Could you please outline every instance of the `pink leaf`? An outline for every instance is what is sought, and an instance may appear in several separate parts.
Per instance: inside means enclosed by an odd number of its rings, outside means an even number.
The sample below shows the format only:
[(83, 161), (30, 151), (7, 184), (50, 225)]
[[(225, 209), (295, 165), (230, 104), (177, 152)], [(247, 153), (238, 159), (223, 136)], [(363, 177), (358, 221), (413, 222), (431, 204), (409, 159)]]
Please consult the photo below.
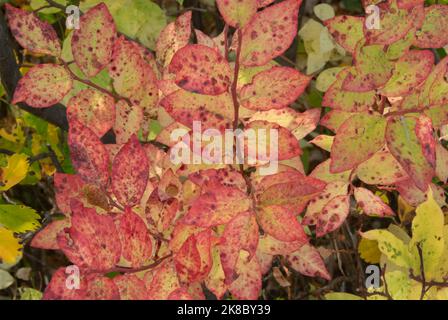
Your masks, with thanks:
[(161, 32), (157, 41), (156, 48), (156, 53), (157, 61), (161, 68), (164, 69), (170, 64), (173, 56), (179, 49), (187, 45), (189, 41), (191, 33), (191, 22), (192, 12), (188, 10), (187, 12), (178, 17), (175, 21), (167, 25)]
[(239, 257), (236, 270), (239, 275), (239, 277), (230, 285), (229, 290), (233, 296), (237, 299), (242, 300), (254, 300), (258, 299), (261, 291), (262, 285), (262, 280), (261, 269), (256, 256), (249, 260), (247, 253), (244, 254), (244, 251), (241, 251), (240, 257)]
[(116, 221), (117, 229), (118, 235), (119, 233), (122, 249), (122, 255), (126, 260), (130, 262), (132, 267), (137, 268), (142, 266), (149, 261), (152, 255), (152, 239), (146, 226), (142, 218), (135, 213), (130, 208), (126, 208), (125, 213), (120, 215)]
[(187, 45), (176, 52), (172, 59), (169, 69), (170, 72), (176, 74), (175, 83), (186, 90), (207, 95), (218, 95), (226, 92), (230, 84), (231, 78), (231, 70), (229, 65), (219, 53), (215, 50), (205, 46), (196, 44), (197, 45)]
[(149, 162), (147, 156), (135, 135), (132, 135), (130, 139), (121, 149), (114, 159), (112, 166), (112, 189), (119, 202), (123, 205), (131, 207), (139, 203), (142, 197), (147, 185), (149, 173)]
[(255, 255), (258, 243), (259, 233), (258, 225), (255, 216), (252, 212), (248, 211), (238, 215), (226, 225), (225, 229), (220, 242), (220, 256), (223, 270), (225, 275), (226, 282), (229, 283), (236, 279), (236, 272), (235, 270), (240, 250), (245, 250), (250, 253), (250, 259)]
[(147, 300), (148, 296), (146, 287), (144, 282), (134, 274), (123, 274), (125, 275), (120, 275), (113, 278), (113, 281), (119, 290), (121, 300)]
[(359, 187), (360, 188), (355, 188), (354, 195), (359, 207), (363, 210), (365, 214), (372, 216), (378, 216), (382, 217), (387, 216), (393, 216), (394, 214), (391, 208), (384, 203), (381, 198), (377, 196), (367, 189)]
[(109, 179), (109, 156), (107, 150), (96, 135), (88, 128), (84, 126), (78, 121), (74, 120), (70, 124), (68, 140), (73, 165), (82, 179), (93, 184), (98, 184), (101, 186), (106, 186)]
[(130, 105), (124, 100), (120, 100), (116, 105), (116, 118), (114, 126), (114, 130), (116, 134), (116, 142), (119, 144), (124, 144), (129, 141), (129, 140), (133, 134), (137, 134), (140, 129), (142, 125), (144, 116), (143, 113), (143, 109), (139, 106), (134, 106)]
[(61, 66), (53, 64), (41, 64), (30, 69), (24, 77), (20, 79), (17, 85), (12, 102), (14, 104), (21, 102), (24, 102), (33, 107), (38, 108), (43, 108), (51, 106), (61, 101), (72, 88), (72, 78), (65, 68)]
[(203, 193), (197, 198), (193, 202), (186, 215), (184, 216), (183, 221), (186, 224), (191, 224), (196, 226), (209, 227), (227, 223), (240, 213), (248, 210), (250, 206), (251, 202), (245, 193), (234, 187), (220, 186), (216, 186), (214, 189), (208, 190)]
[(118, 263), (121, 253), (121, 247), (119, 237), (113, 220), (111, 216), (98, 214), (95, 209), (85, 208), (78, 200), (73, 200), (71, 205), (72, 211), (72, 226), (68, 229), (66, 229), (58, 235), (58, 244), (61, 249), (71, 261), (80, 267), (88, 268), (92, 270), (99, 271), (108, 270), (114, 267)]
[(321, 214), (318, 218), (316, 226), (316, 236), (321, 237), (339, 228), (346, 219), (349, 213), (350, 203), (350, 196), (343, 196), (334, 197), (324, 208)]
[(19, 44), (24, 48), (32, 53), (52, 55), (58, 57), (61, 52), (61, 44), (55, 31), (51, 25), (47, 22), (42, 21), (37, 17), (35, 13), (16, 8), (7, 3), (5, 5), (6, 11), (6, 15), (11, 32)]
[(271, 6), (256, 14), (251, 20), (243, 29), (242, 34), (241, 63), (245, 66), (260, 66), (265, 64), (274, 58), (284, 53), (290, 46), (297, 34), (298, 22), (298, 14), (301, 0), (287, 0)]
[(297, 99), (304, 91), (311, 79), (310, 77), (303, 75), (298, 71), (294, 69), (286, 67), (274, 67), (266, 71), (259, 73), (253, 78), (252, 83), (243, 87), (240, 92), (240, 99), (243, 107), (254, 110), (259, 110), (280, 109), (286, 107)]
[(81, 91), (75, 96), (71, 98), (67, 105), (67, 117), (69, 122), (76, 120), (80, 122), (85, 126), (90, 128), (98, 137), (102, 137), (106, 133), (112, 128), (115, 122), (115, 101), (111, 96), (92, 89), (86, 89)]
[(307, 276), (314, 277), (318, 276), (329, 281), (331, 277), (326, 267), (324, 262), (317, 249), (309, 244), (306, 244), (299, 249), (299, 250), (288, 255), (286, 257), (290, 264), (293, 269), (302, 274)]
[(257, 212), (258, 222), (265, 232), (271, 235), (281, 241), (289, 242), (300, 241), (306, 242), (307, 237), (302, 226), (298, 221), (296, 216), (284, 207), (276, 205), (262, 207)]
[(87, 11), (80, 19), (80, 25), (79, 29), (75, 30), (71, 41), (73, 57), (76, 63), (84, 74), (89, 77), (92, 77), (99, 73), (110, 61), (112, 57), (113, 47), (116, 36), (116, 27), (113, 18), (104, 2), (99, 4)]

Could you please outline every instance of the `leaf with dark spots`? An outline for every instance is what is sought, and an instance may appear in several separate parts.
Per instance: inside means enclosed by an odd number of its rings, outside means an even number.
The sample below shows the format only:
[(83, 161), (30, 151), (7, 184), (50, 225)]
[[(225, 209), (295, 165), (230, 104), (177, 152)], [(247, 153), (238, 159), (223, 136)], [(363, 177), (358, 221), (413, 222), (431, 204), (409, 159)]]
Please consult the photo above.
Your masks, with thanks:
[(70, 124), (68, 140), (72, 162), (80, 177), (86, 182), (104, 187), (108, 184), (109, 178), (109, 156), (105, 147), (94, 133), (88, 128), (82, 125), (79, 121), (73, 120)]
[(145, 223), (141, 217), (135, 213), (130, 208), (126, 208), (125, 213), (121, 214), (116, 220), (117, 231), (120, 238), (122, 250), (122, 256), (130, 263), (133, 268), (141, 267), (148, 263), (152, 255), (152, 238)]
[(12, 101), (13, 105), (20, 102), (24, 102), (33, 107), (38, 108), (44, 108), (49, 107), (61, 101), (68, 93), (72, 88), (73, 82), (71, 76), (64, 67), (54, 64), (41, 64), (30, 69), (24, 77), (20, 79), (15, 90)]
[(149, 175), (149, 163), (147, 155), (140, 144), (136, 135), (132, 135), (130, 139), (121, 149), (115, 157), (112, 166), (112, 189), (117, 199), (122, 205), (130, 207), (137, 205), (140, 201), (146, 188)]
[(245, 66), (260, 66), (265, 64), (274, 58), (284, 53), (289, 48), (297, 34), (298, 26), (298, 16), (299, 8), (301, 4), (302, 0), (287, 0), (271, 6), (255, 14), (251, 20), (242, 30), (241, 64)]
[(97, 271), (103, 271), (108, 270), (116, 266), (120, 258), (121, 252), (121, 246), (118, 233), (112, 217), (107, 215), (100, 215), (93, 209), (84, 207), (79, 201), (72, 200), (71, 206), (72, 212), (71, 227), (58, 234), (58, 244), (60, 248), (69, 259), (78, 266)]
[(61, 50), (61, 45), (57, 35), (54, 29), (48, 22), (42, 21), (37, 17), (35, 13), (16, 8), (8, 3), (5, 3), (6, 15), (11, 32), (17, 41), (22, 47), (31, 52), (37, 54), (46, 54), (59, 57)]
[(188, 91), (209, 95), (218, 95), (226, 92), (230, 84), (232, 76), (230, 66), (221, 55), (218, 51), (202, 45), (197, 44), (195, 45), (188, 45), (177, 51), (173, 57), (168, 70), (176, 75), (175, 81), (178, 86)]
[(70, 124), (74, 118), (85, 126), (90, 128), (98, 137), (102, 137), (106, 133), (112, 128), (115, 122), (115, 102), (112, 97), (101, 92), (91, 89), (86, 89), (79, 92), (78, 94), (71, 98), (67, 105), (67, 118)]
[(310, 77), (303, 75), (298, 71), (294, 69), (286, 67), (274, 67), (266, 71), (259, 73), (253, 78), (252, 83), (245, 86), (241, 89), (239, 96), (243, 107), (254, 110), (259, 110), (280, 109), (285, 107), (294, 102), (305, 90), (311, 79)]
[(116, 27), (113, 18), (109, 12), (107, 7), (103, 2), (99, 4), (87, 11), (80, 19), (80, 27), (74, 31), (71, 44), (73, 56), (75, 61), (78, 66), (87, 77), (92, 77), (98, 74), (110, 61), (112, 57), (113, 47), (116, 36)]

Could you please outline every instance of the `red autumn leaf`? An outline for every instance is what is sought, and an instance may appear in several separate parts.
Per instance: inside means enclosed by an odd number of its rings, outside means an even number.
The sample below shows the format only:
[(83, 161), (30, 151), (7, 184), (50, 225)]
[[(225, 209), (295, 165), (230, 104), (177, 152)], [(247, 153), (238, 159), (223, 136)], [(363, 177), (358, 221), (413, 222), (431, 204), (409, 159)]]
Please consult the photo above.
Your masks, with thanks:
[(251, 204), (251, 200), (247, 197), (246, 193), (234, 187), (229, 187), (221, 185), (209, 190), (207, 190), (192, 202), (191, 206), (183, 219), (183, 223), (203, 227), (210, 227), (227, 223), (240, 213), (247, 211)]
[(255, 300), (259, 297), (261, 290), (262, 284), (262, 280), (261, 269), (256, 256), (249, 259), (247, 252), (241, 250), (236, 269), (237, 270), (238, 278), (229, 286), (229, 290), (234, 297), (241, 300)]
[(147, 290), (144, 282), (134, 274), (123, 274), (125, 275), (120, 275), (113, 278), (113, 281), (119, 290), (121, 300), (148, 300), (148, 295)]
[(220, 13), (223, 17), (225, 22), (229, 25), (236, 28), (241, 28), (245, 26), (255, 14), (257, 10), (258, 5), (257, 0), (217, 0), (216, 3)]
[(264, 254), (271, 255), (271, 256), (278, 255), (286, 255), (296, 251), (300, 249), (304, 244), (309, 242), (301, 240), (292, 242), (287, 242), (281, 241), (269, 235), (265, 234), (265, 235), (261, 236), (259, 240), (259, 244), (257, 254), (258, 256), (258, 251)]
[(20, 79), (15, 90), (12, 102), (14, 104), (21, 102), (24, 102), (29, 105), (36, 108), (45, 108), (53, 105), (61, 101), (72, 88), (73, 81), (70, 75), (64, 67), (53, 64), (41, 64), (30, 69), (24, 77)]
[(202, 280), (206, 277), (210, 270), (212, 265), (211, 252), (211, 230), (205, 230), (195, 235), (191, 235), (184, 243), (174, 257), (175, 265), (179, 278), (183, 282), (193, 282)]
[(434, 138), (434, 130), (431, 119), (425, 115), (421, 115), (417, 120), (415, 127), (415, 133), (417, 138), (419, 142), (422, 147), (422, 152), (430, 165), (434, 168), (436, 167), (436, 141)]
[(305, 176), (297, 171), (286, 171), (273, 175), (267, 176), (261, 180), (260, 184), (256, 187), (259, 204), (263, 206), (278, 205), (283, 206), (295, 213), (300, 213), (305, 207), (310, 200), (324, 189), (326, 184), (322, 181), (317, 179)]
[(384, 146), (385, 142), (384, 136), (386, 127), (386, 120), (382, 117), (378, 115), (357, 113), (344, 122), (338, 131), (331, 149), (331, 162), (330, 171), (333, 173), (338, 173), (354, 168), (371, 157)]
[(84, 207), (78, 200), (73, 200), (71, 204), (72, 214), (71, 223), (71, 227), (58, 234), (58, 244), (60, 248), (71, 261), (80, 267), (88, 268), (92, 270), (99, 271), (108, 270), (114, 267), (119, 261), (121, 253), (121, 247), (118, 233), (113, 220), (111, 216), (98, 214), (95, 209)]
[(54, 181), (55, 195), (58, 208), (66, 215), (69, 215), (71, 211), (70, 204), (71, 199), (79, 197), (85, 184), (79, 175), (75, 175), (59, 173), (55, 173), (54, 177)]
[(115, 41), (113, 49), (112, 61), (108, 66), (109, 73), (113, 81), (113, 85), (118, 94), (131, 100), (132, 104), (137, 105), (150, 112), (155, 108), (158, 98), (157, 78), (150, 64), (146, 59), (147, 55), (145, 51), (134, 42), (126, 40), (123, 35)]
[(80, 122), (85, 126), (90, 128), (98, 137), (102, 137), (106, 133), (112, 128), (115, 122), (115, 101), (111, 96), (92, 89), (86, 89), (81, 91), (75, 96), (71, 98), (67, 105), (67, 118), (69, 122), (76, 120)]
[(132, 135), (129, 141), (123, 146), (115, 157), (112, 166), (112, 189), (119, 202), (124, 205), (131, 207), (136, 205), (140, 202), (147, 185), (149, 173), (149, 163), (147, 155), (140, 144), (136, 135)]
[(349, 213), (350, 203), (350, 196), (346, 196), (338, 196), (332, 199), (324, 208), (322, 212), (318, 217), (316, 225), (316, 236), (321, 237), (328, 233), (333, 231), (340, 227), (345, 220)]
[(215, 96), (209, 96), (190, 92), (180, 89), (168, 95), (160, 101), (160, 105), (178, 122), (192, 129), (194, 121), (200, 121), (205, 130), (205, 128), (216, 128), (221, 131), (232, 127), (233, 115), (233, 105), (231, 96), (227, 93)]
[(354, 195), (359, 207), (363, 210), (365, 214), (372, 216), (378, 216), (382, 217), (387, 216), (393, 216), (394, 214), (391, 208), (382, 201), (380, 197), (377, 196), (367, 189), (359, 187), (360, 188), (355, 188)]
[(426, 155), (431, 155), (431, 140), (426, 141), (429, 135), (424, 135), (425, 142), (419, 140), (416, 134), (416, 127), (418, 122), (418, 118), (411, 116), (407, 116), (403, 117), (390, 117), (387, 124), (386, 137), (387, 145), (391, 153), (409, 175), (415, 184), (421, 191), (426, 192), (428, 185), (431, 181), (434, 174), (434, 168), (428, 161)]
[(333, 131), (333, 132), (337, 132), (341, 125), (348, 119), (355, 114), (351, 112), (342, 111), (338, 110), (332, 110), (323, 116), (319, 123), (321, 125)]
[(325, 189), (318, 195), (311, 200), (307, 208), (306, 213), (302, 221), (303, 224), (308, 225), (315, 225), (319, 216), (324, 208), (330, 201), (336, 197), (340, 196), (347, 195), (348, 191), (348, 181), (332, 181), (326, 185)]
[(116, 118), (114, 126), (114, 131), (116, 134), (116, 142), (119, 144), (123, 144), (127, 143), (133, 134), (137, 134), (142, 125), (143, 121), (143, 109), (139, 106), (131, 106), (124, 100), (120, 100), (116, 105)]
[(265, 232), (271, 235), (281, 241), (289, 242), (300, 241), (306, 242), (307, 238), (302, 226), (298, 221), (296, 216), (286, 208), (276, 205), (262, 207), (257, 212), (258, 222)]
[(177, 51), (188, 44), (191, 34), (191, 22), (192, 12), (188, 10), (187, 12), (178, 17), (175, 21), (167, 25), (161, 32), (157, 41), (156, 46), (156, 53), (157, 61), (159, 65), (163, 70), (168, 67), (171, 62), (172, 58)]
[(420, 29), (416, 33), (416, 39), (413, 44), (421, 48), (442, 48), (448, 44), (448, 37), (446, 32), (441, 32), (441, 30), (445, 30), (448, 26), (448, 6), (439, 4), (441, 5), (432, 5), (424, 8), (425, 14), (425, 18), (423, 24)]
[(88, 128), (82, 125), (79, 121), (73, 120), (70, 124), (68, 140), (72, 162), (79, 175), (84, 181), (99, 185), (104, 187), (108, 184), (109, 176), (109, 156), (107, 150), (96, 135)]
[(137, 268), (146, 264), (152, 256), (152, 238), (145, 223), (141, 217), (135, 213), (128, 207), (125, 212), (119, 216), (116, 221), (117, 231), (120, 238), (122, 250), (122, 256), (128, 261), (129, 261), (132, 267)]
[(87, 300), (120, 300), (120, 293), (118, 288), (112, 279), (111, 279), (99, 274), (89, 274), (85, 276), (87, 288), (86, 297)]
[[(72, 275), (69, 268), (61, 267), (53, 274), (50, 282), (47, 286), (43, 295), (43, 300), (82, 300), (86, 298), (87, 291), (87, 287), (85, 281), (82, 277), (79, 280), (79, 286), (74, 286), (71, 290), (67, 286), (67, 281), (69, 276)], [(74, 282), (73, 285), (77, 285)]]
[(290, 46), (297, 34), (298, 22), (298, 16), (299, 8), (301, 4), (302, 0), (286, 0), (266, 8), (262, 11), (258, 12), (242, 30), (241, 63), (245, 66), (260, 66), (265, 64), (274, 58), (284, 53)]
[(58, 57), (61, 52), (61, 45), (57, 35), (54, 29), (48, 22), (42, 21), (38, 18), (34, 12), (29, 12), (14, 7), (7, 2), (5, 6), (8, 24), (12, 34), (20, 45), (27, 50), (33, 53), (40, 54), (46, 54)]
[(299, 250), (292, 253), (286, 256), (286, 257), (290, 264), (293, 269), (302, 274), (307, 276), (314, 277), (318, 276), (329, 281), (331, 277), (326, 267), (324, 262), (317, 249), (309, 244), (306, 244), (299, 249)]
[(116, 27), (113, 18), (104, 2), (99, 4), (87, 11), (80, 19), (80, 27), (74, 31), (71, 44), (73, 56), (76, 63), (83, 73), (88, 77), (92, 77), (98, 74), (110, 61), (112, 57), (113, 47), (116, 36)]
[(37, 248), (49, 250), (58, 250), (59, 248), (57, 241), (57, 236), (61, 231), (70, 226), (70, 222), (68, 218), (60, 220), (55, 220), (51, 222), (36, 234), (33, 238), (30, 244), (33, 248)]
[(255, 216), (252, 212), (248, 211), (238, 215), (227, 224), (222, 235), (219, 246), (220, 254), (220, 259), (227, 284), (235, 280), (236, 276), (235, 270), (240, 250), (246, 250), (249, 254), (250, 259), (255, 255), (258, 243), (259, 233), (258, 225)]
[[(283, 127), (274, 123), (266, 121), (252, 121), (245, 126), (246, 131), (253, 131), (254, 135), (247, 134), (245, 145), (245, 154), (247, 155), (247, 159), (252, 161), (256, 160), (261, 163), (265, 163), (271, 161), (291, 159), (302, 154), (299, 142), (290, 131)], [(271, 152), (277, 152), (277, 159), (275, 159), (275, 153)]]
[(188, 91), (209, 95), (218, 95), (226, 92), (230, 84), (231, 78), (231, 70), (229, 65), (218, 51), (202, 45), (197, 44), (193, 45), (188, 45), (182, 48), (175, 53), (169, 66), (169, 71), (176, 75), (175, 80), (176, 84), (182, 88)]
[(294, 69), (286, 67), (275, 67), (257, 74), (253, 79), (251, 84), (244, 86), (241, 90), (239, 95), (242, 106), (249, 109), (256, 110), (280, 109), (285, 107), (294, 102), (304, 91), (311, 79), (310, 77), (303, 75), (298, 71)]
[(189, 180), (201, 187), (205, 190), (205, 189), (209, 188), (213, 188), (217, 185), (222, 185), (231, 187), (236, 187), (243, 192), (247, 191), (247, 186), (246, 182), (240, 172), (235, 170), (231, 170), (227, 169), (213, 169), (201, 170), (193, 173), (188, 176)]
[(190, 294), (186, 288), (179, 288), (171, 293), (168, 298), (168, 300), (194, 300), (193, 296)]
[(151, 300), (164, 300), (169, 299), (170, 295), (176, 290), (180, 288), (180, 286), (176, 271), (174, 265), (171, 263), (164, 263), (163, 265), (154, 270), (154, 274), (149, 284), (147, 285), (148, 289), (148, 298)]

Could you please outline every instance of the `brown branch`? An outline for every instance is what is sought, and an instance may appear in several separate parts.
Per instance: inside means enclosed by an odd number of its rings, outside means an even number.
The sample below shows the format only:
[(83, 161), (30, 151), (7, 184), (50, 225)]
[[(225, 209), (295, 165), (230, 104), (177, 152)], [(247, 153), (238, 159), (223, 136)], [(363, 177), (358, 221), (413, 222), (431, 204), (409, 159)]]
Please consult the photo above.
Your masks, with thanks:
[(426, 280), (424, 266), (423, 251), (422, 253), (421, 243), (417, 243), (417, 248), (419, 256), (420, 264), (421, 277), (422, 289), (421, 291), (420, 300), (423, 300), (424, 296), (426, 292)]
[(173, 254), (169, 254), (150, 264), (142, 267), (136, 268), (120, 267), (116, 267), (109, 270), (105, 272), (101, 272), (104, 273), (116, 272), (125, 273), (136, 273), (144, 271), (155, 268), (159, 265), (165, 260), (173, 256), (171, 255)]

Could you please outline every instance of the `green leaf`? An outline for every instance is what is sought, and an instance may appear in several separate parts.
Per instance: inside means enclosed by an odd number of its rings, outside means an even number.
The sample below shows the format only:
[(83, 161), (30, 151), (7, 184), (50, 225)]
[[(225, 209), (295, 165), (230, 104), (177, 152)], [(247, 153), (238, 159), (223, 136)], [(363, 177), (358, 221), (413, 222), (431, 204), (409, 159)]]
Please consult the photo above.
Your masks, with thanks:
[(332, 292), (325, 294), (325, 299), (328, 300), (364, 300), (360, 297), (349, 293), (341, 292)]
[(39, 291), (35, 289), (31, 288), (21, 287), (23, 288), (19, 288), (20, 296), (20, 300), (41, 300), (42, 298), (42, 292)]
[(14, 279), (10, 274), (10, 273), (4, 270), (0, 269), (0, 290), (6, 289), (14, 283)]
[(338, 131), (332, 147), (331, 158), (331, 172), (336, 173), (355, 168), (358, 165), (372, 157), (375, 153), (383, 147), (384, 143), (384, 135), (386, 127), (386, 122), (383, 117), (378, 115), (360, 114), (355, 114), (342, 124)]
[(20, 205), (0, 205), (0, 225), (1, 225), (17, 233), (22, 233), (24, 232), (36, 230), (40, 225), (38, 221), (40, 217), (34, 209)]

